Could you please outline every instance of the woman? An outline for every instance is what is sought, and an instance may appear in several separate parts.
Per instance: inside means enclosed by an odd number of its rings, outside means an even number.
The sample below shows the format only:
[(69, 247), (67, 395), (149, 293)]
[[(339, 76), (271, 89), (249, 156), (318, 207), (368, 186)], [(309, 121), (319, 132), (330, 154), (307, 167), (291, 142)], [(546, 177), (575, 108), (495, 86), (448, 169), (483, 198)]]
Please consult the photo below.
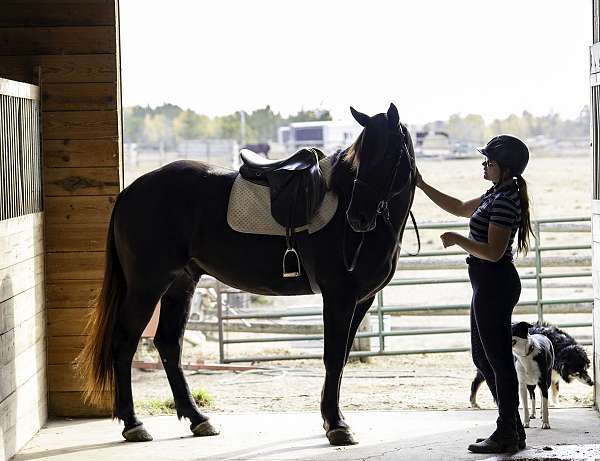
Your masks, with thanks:
[(499, 135), (490, 140), (484, 148), (478, 149), (487, 159), (483, 162), (484, 178), (492, 182), (493, 186), (480, 197), (464, 202), (443, 193), (428, 184), (417, 173), (417, 186), (437, 205), (446, 211), (457, 216), (470, 218), (468, 238), (453, 232), (442, 233), (441, 238), (445, 248), (457, 244), (470, 254), (467, 259), (469, 276), (473, 290), (470, 316), (472, 357), (477, 368), (483, 373), (498, 407), (497, 429), (490, 437), (469, 445), (468, 450), (478, 453), (492, 453), (513, 452), (525, 447), (525, 434), (518, 412), (518, 382), (512, 354), (511, 315), (520, 295), (521, 287), (519, 276), (513, 264), (512, 244), (517, 235), (517, 252), (527, 253), (529, 247), (530, 217), (526, 181), (521, 177), (530, 157), (525, 144), (515, 136)]

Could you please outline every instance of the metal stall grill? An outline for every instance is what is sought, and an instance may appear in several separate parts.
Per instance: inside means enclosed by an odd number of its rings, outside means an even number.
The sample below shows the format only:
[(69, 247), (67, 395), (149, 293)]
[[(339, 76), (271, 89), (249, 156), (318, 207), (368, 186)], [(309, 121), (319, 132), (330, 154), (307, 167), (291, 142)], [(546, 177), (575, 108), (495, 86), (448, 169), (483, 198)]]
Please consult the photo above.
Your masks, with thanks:
[(38, 87), (0, 78), (0, 220), (13, 218), (42, 210), (42, 162), (40, 153), (39, 92)]

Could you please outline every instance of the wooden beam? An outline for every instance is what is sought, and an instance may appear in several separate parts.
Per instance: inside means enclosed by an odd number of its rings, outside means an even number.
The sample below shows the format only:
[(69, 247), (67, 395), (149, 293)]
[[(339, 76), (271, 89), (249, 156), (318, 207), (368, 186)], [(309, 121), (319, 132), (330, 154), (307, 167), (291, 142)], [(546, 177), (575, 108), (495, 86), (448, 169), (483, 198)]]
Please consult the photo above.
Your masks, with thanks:
[(7, 235), (0, 234), (0, 269), (4, 269), (21, 262), (25, 261), (38, 255), (43, 254), (44, 250), (43, 243), (43, 230), (42, 223), (38, 222), (29, 229)]
[(0, 446), (3, 446), (5, 459), (10, 459), (40, 428), (47, 419), (47, 387), (45, 369), (40, 369), (37, 374), (26, 382), (4, 400), (0, 402), (0, 434)]
[(105, 139), (118, 140), (118, 115), (116, 111), (74, 111), (72, 112), (44, 112), (43, 119), (43, 135), (44, 139)]
[(26, 1), (16, 3), (12, 0), (2, 4), (2, 15), (0, 15), (0, 27), (15, 27), (19, 26), (28, 27), (51, 26), (115, 26), (115, 16), (114, 11), (107, 7), (105, 2), (89, 3), (83, 7), (72, 2), (64, 2), (58, 1), (44, 5), (37, 1)]
[(49, 388), (53, 390), (62, 392), (81, 391), (83, 388), (83, 381), (79, 375), (75, 372), (73, 364), (69, 363), (67, 364), (56, 364), (47, 366), (48, 382)]
[(43, 85), (42, 90), (42, 98), (44, 111), (85, 111), (116, 110), (116, 85), (113, 83), (48, 83)]
[(104, 252), (63, 252), (59, 253), (46, 253), (46, 279), (49, 283), (64, 280), (85, 280), (102, 279), (104, 275)]
[(45, 238), (46, 250), (50, 252), (65, 251), (104, 251), (106, 247), (107, 223), (95, 223), (85, 224), (74, 223), (70, 224), (47, 224), (45, 228)]
[(34, 317), (39, 313), (44, 311), (44, 286), (41, 280), (38, 284), (0, 303), (0, 334), (3, 334)]
[(111, 54), (99, 54), (97, 55), (48, 55), (26, 56), (6, 56), (0, 59), (0, 75), (15, 80), (38, 84), (38, 74), (37, 67), (41, 66), (42, 83), (97, 82), (116, 83), (116, 65), (115, 56)]
[(15, 357), (11, 362), (0, 367), (0, 402), (13, 393), (46, 366), (46, 359), (45, 340), (42, 336), (38, 341), (24, 352)]
[(50, 392), (48, 396), (49, 404), (48, 410), (50, 414), (57, 416), (84, 417), (103, 417), (111, 415), (112, 397), (107, 393), (105, 402), (105, 407), (100, 409), (84, 405), (83, 399), (83, 393), (79, 391), (66, 392), (62, 391), (55, 391), (53, 387), (49, 385)]
[(118, 167), (119, 163), (119, 149), (118, 142), (113, 140), (45, 140), (43, 144), (45, 168), (66, 167), (105, 167), (107, 166)]
[(0, 367), (6, 365), (12, 361), (18, 356), (24, 353), (44, 337), (45, 329), (45, 315), (43, 311), (38, 311), (34, 316), (22, 322), (14, 328), (4, 333), (0, 334)]
[(102, 287), (102, 280), (65, 280), (46, 284), (46, 309), (65, 308), (87, 308), (91, 307), (93, 302), (97, 297)]
[[(78, 336), (84, 334), (85, 329), (89, 316), (93, 310), (89, 308), (75, 308), (59, 309), (48, 309), (47, 314), (47, 333), (48, 337), (63, 336)], [(49, 343), (53, 341), (53, 339), (49, 339)]]
[(103, 168), (98, 167), (94, 168), (49, 168), (45, 169), (45, 194), (47, 197), (52, 196), (60, 196), (71, 195), (75, 196), (86, 195), (99, 195), (118, 194), (120, 187), (119, 181), (115, 174), (117, 169), (114, 167), (111, 168), (107, 167)]
[(107, 226), (115, 200), (115, 195), (103, 195), (101, 196), (63, 196), (45, 197), (45, 218), (47, 224), (86, 223), (105, 223)]
[(35, 55), (54, 54), (58, 55), (79, 54), (112, 54), (116, 52), (116, 32), (114, 26), (88, 26), (86, 27), (66, 27), (46, 28), (42, 27), (20, 28), (0, 28), (0, 55)]
[(0, 270), (0, 302), (5, 301), (37, 285), (43, 280), (44, 272), (44, 255), (39, 255), (35, 257), (6, 268)]
[(64, 336), (62, 337), (53, 337), (48, 342), (48, 364), (52, 365), (63, 364), (72, 364), (75, 359), (82, 350), (87, 336)]

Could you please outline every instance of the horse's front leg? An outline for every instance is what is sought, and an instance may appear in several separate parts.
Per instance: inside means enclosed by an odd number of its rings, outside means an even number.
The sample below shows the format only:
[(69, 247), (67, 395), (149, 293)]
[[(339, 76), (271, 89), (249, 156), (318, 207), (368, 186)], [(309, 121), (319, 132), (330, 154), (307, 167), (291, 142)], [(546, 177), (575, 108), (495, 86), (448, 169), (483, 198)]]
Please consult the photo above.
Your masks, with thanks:
[(344, 420), (339, 408), (339, 396), (342, 373), (346, 360), (346, 352), (350, 338), (351, 326), (356, 304), (355, 298), (347, 295), (339, 295), (331, 296), (323, 294), (324, 352), (323, 356), (326, 373), (321, 398), (321, 412), (324, 422), (323, 426), (326, 432), (327, 437), (332, 445), (350, 445), (356, 443), (348, 425)]

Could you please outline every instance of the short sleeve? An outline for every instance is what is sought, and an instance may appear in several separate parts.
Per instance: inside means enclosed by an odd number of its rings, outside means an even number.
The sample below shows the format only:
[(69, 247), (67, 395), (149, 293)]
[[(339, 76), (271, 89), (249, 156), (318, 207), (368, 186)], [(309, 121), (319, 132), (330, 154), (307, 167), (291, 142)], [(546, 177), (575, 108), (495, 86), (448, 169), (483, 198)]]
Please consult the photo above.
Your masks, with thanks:
[(494, 200), (490, 208), (490, 217), (489, 222), (498, 226), (508, 228), (512, 228), (517, 221), (519, 216), (519, 210), (514, 202), (508, 198), (502, 195), (498, 195)]

